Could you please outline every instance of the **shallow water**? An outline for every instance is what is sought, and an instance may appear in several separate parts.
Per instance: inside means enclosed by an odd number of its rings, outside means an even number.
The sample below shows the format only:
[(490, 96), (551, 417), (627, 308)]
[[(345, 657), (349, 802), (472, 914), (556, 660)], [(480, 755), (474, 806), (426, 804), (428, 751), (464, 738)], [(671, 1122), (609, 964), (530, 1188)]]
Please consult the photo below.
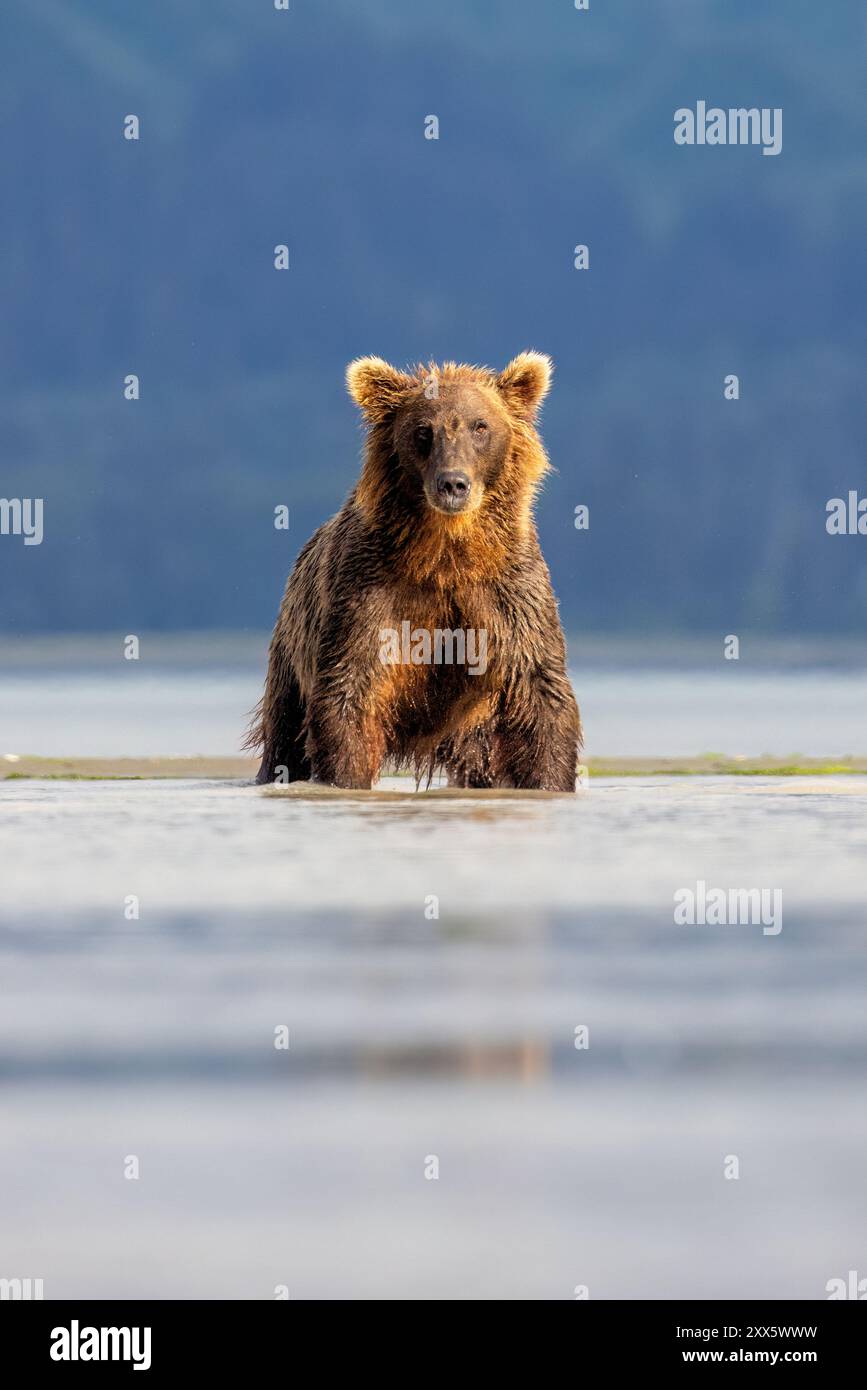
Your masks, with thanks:
[[(589, 756), (692, 756), (708, 751), (751, 757), (767, 753), (833, 757), (867, 755), (867, 672), (864, 668), (785, 671), (750, 670), (745, 664), (720, 662), (713, 668), (674, 670), (596, 666), (571, 672), (582, 712)], [(252, 709), (261, 694), (265, 660), (237, 669), (156, 668), (146, 663), (115, 662), (111, 668), (53, 670), (18, 668), (4, 672), (0, 690), (0, 753), (64, 757), (105, 756), (229, 755), (237, 752)]]
[[(284, 1283), (293, 1297), (568, 1298), (584, 1283), (593, 1297), (823, 1297), (827, 1280), (864, 1265), (867, 1019), (865, 892), (867, 779), (685, 779), (598, 782), (574, 799), (293, 800), (229, 782), (0, 783), (2, 854), (0, 1064), (0, 1277), (43, 1277), (47, 1296), (269, 1297)], [(782, 931), (768, 936), (760, 925), (674, 926), (673, 893), (701, 879), (713, 886), (781, 888)], [(139, 1157), (139, 1180), (123, 1179), (125, 1156)], [(739, 1158), (739, 1179), (722, 1176), (728, 1155)], [(273, 1047), (279, 1025), (289, 1027), (289, 1050)], [(590, 1028), (588, 1050), (573, 1046), (578, 1026)], [(138, 920), (123, 915), (128, 895), (139, 898)], [(430, 1155), (439, 1158), (439, 1179), (424, 1178)]]

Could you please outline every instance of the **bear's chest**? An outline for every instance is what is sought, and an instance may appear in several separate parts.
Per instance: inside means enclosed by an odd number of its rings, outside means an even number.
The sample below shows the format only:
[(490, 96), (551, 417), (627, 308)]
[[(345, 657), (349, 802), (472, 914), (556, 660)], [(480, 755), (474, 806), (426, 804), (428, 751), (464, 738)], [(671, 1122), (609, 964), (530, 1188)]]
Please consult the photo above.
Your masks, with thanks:
[(389, 618), (379, 632), (380, 698), (390, 713), (390, 722), (411, 737), (449, 729), (454, 723), (476, 722), (488, 710), (496, 680), (491, 625), (483, 600), (417, 591), (410, 594), (393, 596)]

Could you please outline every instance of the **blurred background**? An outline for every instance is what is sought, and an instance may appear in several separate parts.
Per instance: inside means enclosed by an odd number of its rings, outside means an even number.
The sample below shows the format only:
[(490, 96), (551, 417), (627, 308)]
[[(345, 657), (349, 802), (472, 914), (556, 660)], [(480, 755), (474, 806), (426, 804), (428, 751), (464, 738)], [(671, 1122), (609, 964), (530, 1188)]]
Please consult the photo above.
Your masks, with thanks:
[[(867, 608), (866, 541), (825, 534), (825, 501), (866, 484), (863, 447), (867, 426), (864, 250), (867, 106), (863, 75), (867, 20), (858, 0), (823, 7), (808, 0), (631, 0), (578, 13), (570, 0), (443, 0), (435, 6), (391, 0), (291, 0), (287, 12), (234, 0), (158, 0), (124, 8), (104, 0), (34, 0), (4, 18), (0, 355), (1, 495), (45, 498), (44, 544), (0, 543), (0, 625), (6, 642), (36, 633), (270, 629), (287, 569), (309, 533), (338, 507), (357, 473), (361, 434), (342, 382), (347, 360), (371, 352), (401, 363), (450, 357), (498, 366), (529, 345), (552, 354), (558, 370), (542, 426), (555, 469), (538, 507), (541, 533), (569, 633), (838, 634), (861, 645)], [(783, 107), (783, 153), (765, 158), (758, 147), (675, 147), (673, 110), (701, 99), (724, 106)], [(740, 376), (740, 401), (723, 400), (723, 377)], [(140, 401), (123, 399), (126, 374), (140, 376)], [(573, 247), (589, 246), (590, 270), (573, 269)], [(590, 531), (574, 530), (576, 505), (590, 506)], [(289, 271), (272, 268), (276, 244), (289, 246)], [(289, 506), (289, 531), (274, 531), (273, 508)], [(140, 140), (122, 138), (127, 114), (140, 117)], [(440, 140), (423, 138), (426, 115), (439, 116)]]

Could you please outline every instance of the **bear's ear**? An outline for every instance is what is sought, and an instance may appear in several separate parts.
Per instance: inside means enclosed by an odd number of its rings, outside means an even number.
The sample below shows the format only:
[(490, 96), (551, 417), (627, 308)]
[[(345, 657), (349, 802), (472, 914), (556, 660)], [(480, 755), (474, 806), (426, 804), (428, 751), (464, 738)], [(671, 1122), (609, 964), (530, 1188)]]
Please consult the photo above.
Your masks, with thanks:
[(553, 367), (551, 360), (547, 355), (528, 350), (514, 358), (497, 378), (497, 386), (510, 410), (518, 417), (528, 422), (532, 422), (549, 388)]
[(379, 422), (399, 405), (413, 383), (411, 377), (397, 370), (379, 357), (363, 357), (355, 360), (349, 364), (346, 374), (347, 386), (350, 394), (369, 423), (374, 424)]

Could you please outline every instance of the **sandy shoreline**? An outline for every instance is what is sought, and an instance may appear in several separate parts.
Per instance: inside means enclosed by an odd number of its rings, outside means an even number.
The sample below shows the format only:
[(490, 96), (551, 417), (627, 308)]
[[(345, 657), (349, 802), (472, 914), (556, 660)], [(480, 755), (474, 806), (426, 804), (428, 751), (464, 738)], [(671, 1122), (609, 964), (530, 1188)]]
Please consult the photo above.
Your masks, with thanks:
[[(240, 756), (147, 757), (129, 758), (94, 757), (49, 758), (0, 754), (0, 779), (119, 780), (203, 778), (253, 780), (258, 760)], [(591, 777), (701, 776), (790, 776), (867, 774), (867, 757), (840, 760), (794, 757), (731, 758), (723, 755), (708, 754), (689, 758), (606, 757), (586, 758), (586, 766)]]

